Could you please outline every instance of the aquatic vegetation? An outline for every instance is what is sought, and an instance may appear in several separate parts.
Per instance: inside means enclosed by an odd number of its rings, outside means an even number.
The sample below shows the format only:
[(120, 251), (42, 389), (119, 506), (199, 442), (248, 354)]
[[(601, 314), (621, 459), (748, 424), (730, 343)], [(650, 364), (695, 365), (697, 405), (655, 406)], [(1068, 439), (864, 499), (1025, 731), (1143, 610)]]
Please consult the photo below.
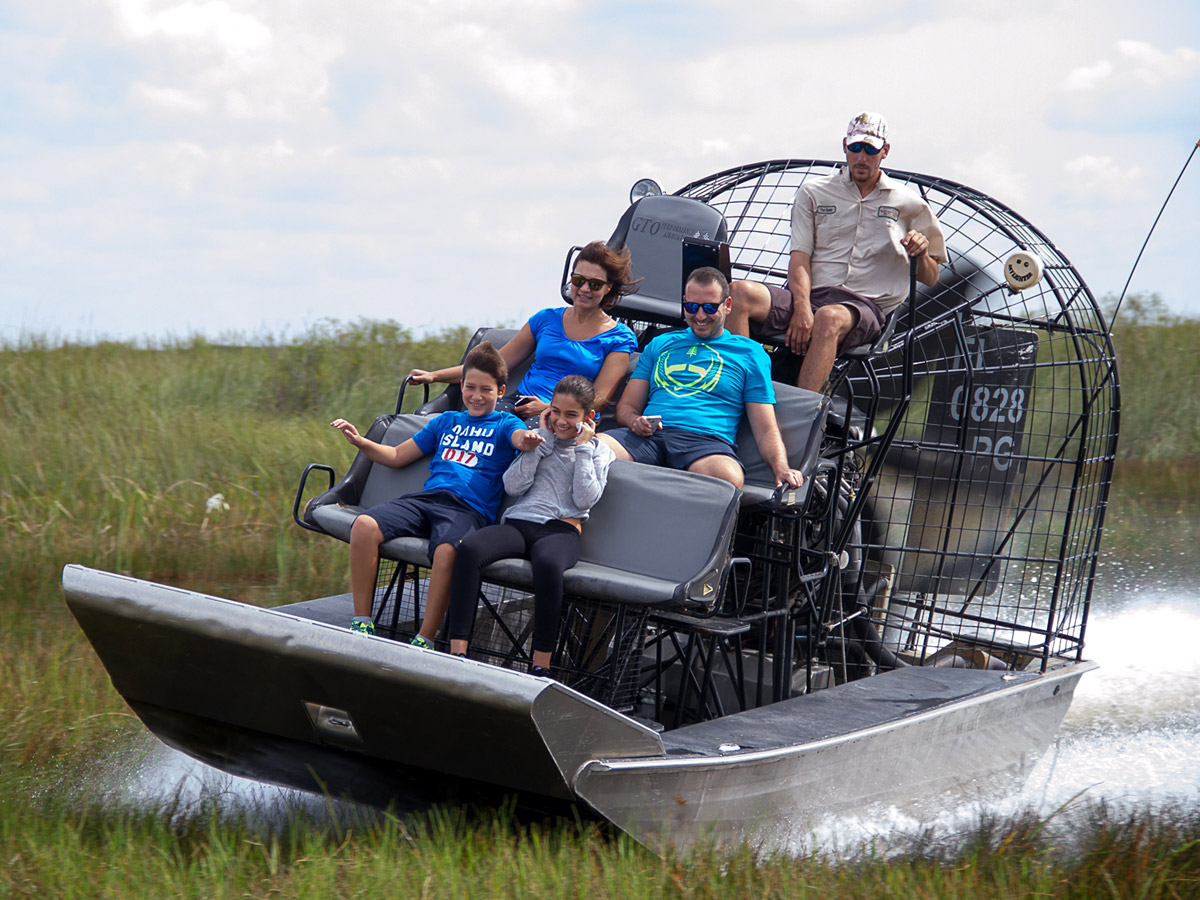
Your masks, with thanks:
[[(413, 366), (453, 363), (466, 337), (460, 330), (421, 342), (391, 323), (327, 324), (299, 338), (228, 347), (199, 340), (154, 346), (45, 344), (0, 350), (0, 582), (7, 588), (0, 597), (0, 896), (247, 896), (327, 894), (458, 896), (1015, 896), (1193, 896), (1200, 891), (1200, 820), (1194, 810), (1120, 812), (1097, 806), (1071, 830), (1038, 820), (988, 821), (951, 841), (917, 836), (900, 845), (877, 842), (848, 857), (758, 858), (750, 848), (728, 856), (705, 851), (663, 861), (587, 822), (515, 824), (504, 813), (473, 817), (458, 809), (415, 820), (394, 815), (316, 816), (304, 809), (272, 828), (222, 813), (220, 803), (182, 815), (77, 795), (78, 772), (130, 743), (144, 729), (120, 699), (61, 601), (61, 566), (72, 561), (268, 605), (345, 590), (346, 558), (334, 541), (317, 540), (290, 522), (292, 495), (301, 468), (312, 459), (350, 461), (351, 453), (325, 424), (337, 413), (363, 423), (392, 406), (400, 378)], [(1197, 384), (1192, 352), (1200, 324), (1188, 321), (1142, 327), (1127, 343), (1119, 330), (1125, 423), (1104, 548), (1121, 553), (1155, 545), (1153, 522), (1162, 516), (1195, 534), (1196, 520), (1177, 516), (1199, 500), (1195, 464), (1200, 415), (1164, 409), (1168, 403), (1194, 403), (1196, 391), (1161, 391), (1162, 383)], [(1171, 415), (1185, 431), (1169, 440), (1159, 426)]]

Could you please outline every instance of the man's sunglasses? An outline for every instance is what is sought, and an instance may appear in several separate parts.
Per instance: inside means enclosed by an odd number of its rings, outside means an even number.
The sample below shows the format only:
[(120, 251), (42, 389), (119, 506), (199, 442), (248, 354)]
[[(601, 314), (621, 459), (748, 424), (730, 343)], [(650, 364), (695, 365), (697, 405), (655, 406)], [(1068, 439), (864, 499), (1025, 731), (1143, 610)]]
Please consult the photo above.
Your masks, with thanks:
[(683, 306), (684, 312), (689, 315), (696, 315), (702, 307), (706, 315), (715, 315), (724, 303), (697, 303), (684, 301)]
[(577, 288), (581, 288), (586, 283), (590, 290), (594, 291), (598, 291), (603, 287), (609, 284), (607, 281), (596, 278), (587, 278), (578, 274), (572, 274), (570, 277), (570, 283)]
[(881, 147), (875, 147), (865, 142), (855, 142), (847, 145), (846, 148), (849, 153), (856, 154), (860, 152), (864, 152), (869, 156), (874, 156), (880, 153), (882, 149)]

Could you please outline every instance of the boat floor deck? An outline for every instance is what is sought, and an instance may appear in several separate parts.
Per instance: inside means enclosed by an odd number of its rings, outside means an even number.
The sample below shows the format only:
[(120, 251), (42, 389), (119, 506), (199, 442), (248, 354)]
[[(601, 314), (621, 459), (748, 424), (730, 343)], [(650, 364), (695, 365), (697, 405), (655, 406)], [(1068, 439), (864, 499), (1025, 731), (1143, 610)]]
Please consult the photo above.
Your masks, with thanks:
[(300, 618), (343, 627), (348, 627), (353, 615), (353, 601), (350, 593), (336, 595), (275, 607), (275, 611), (294, 615)]
[(962, 700), (982, 696), (1039, 678), (1039, 674), (954, 668), (912, 667), (874, 676), (755, 709), (667, 732), (662, 736), (668, 755), (716, 755), (721, 745), (736, 744), (741, 751), (776, 748), (819, 741), (886, 724)]
[[(665, 748), (671, 756), (715, 755), (722, 745), (737, 744), (740, 751), (769, 749), (811, 743), (894, 722), (962, 700), (982, 696), (1039, 678), (1039, 674), (958, 668), (911, 667), (840, 685), (763, 707), (668, 731), (662, 735)], [(332, 625), (345, 626), (353, 613), (351, 595), (347, 593), (278, 607), (277, 611)]]

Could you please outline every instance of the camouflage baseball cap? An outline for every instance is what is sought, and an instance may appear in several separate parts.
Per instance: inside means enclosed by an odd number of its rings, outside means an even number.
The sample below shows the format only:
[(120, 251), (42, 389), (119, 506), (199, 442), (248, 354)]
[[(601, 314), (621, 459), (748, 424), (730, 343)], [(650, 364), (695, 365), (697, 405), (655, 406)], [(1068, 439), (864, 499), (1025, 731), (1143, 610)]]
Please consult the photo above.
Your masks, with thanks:
[(882, 115), (872, 112), (862, 112), (854, 117), (848, 124), (846, 138), (846, 143), (864, 142), (875, 148), (882, 148), (887, 142), (888, 127), (885, 119)]

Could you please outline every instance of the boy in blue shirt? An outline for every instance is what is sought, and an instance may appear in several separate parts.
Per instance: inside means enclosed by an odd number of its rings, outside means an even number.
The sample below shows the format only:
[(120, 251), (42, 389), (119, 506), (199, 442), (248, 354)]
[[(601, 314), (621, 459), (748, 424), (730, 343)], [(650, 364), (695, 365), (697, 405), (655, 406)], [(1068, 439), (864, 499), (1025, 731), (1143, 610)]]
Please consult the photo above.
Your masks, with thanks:
[(430, 475), (421, 490), (372, 507), (354, 519), (350, 542), (351, 584), (354, 607), (353, 630), (374, 633), (371, 612), (381, 543), (399, 536), (428, 537), (431, 564), (425, 617), (413, 644), (429, 650), (448, 606), (450, 581), (456, 549), (461, 540), (475, 529), (494, 522), (503, 494), (503, 474), (518, 452), (535, 448), (544, 439), (510, 413), (496, 412), (496, 403), (504, 393), (508, 372), (502, 356), (486, 341), (470, 351), (463, 364), (462, 394), (465, 411), (443, 412), (411, 438), (396, 446), (381, 445), (360, 435), (353, 425), (340, 417), (330, 424), (341, 431), (348, 442), (374, 462), (399, 469), (431, 453)]

